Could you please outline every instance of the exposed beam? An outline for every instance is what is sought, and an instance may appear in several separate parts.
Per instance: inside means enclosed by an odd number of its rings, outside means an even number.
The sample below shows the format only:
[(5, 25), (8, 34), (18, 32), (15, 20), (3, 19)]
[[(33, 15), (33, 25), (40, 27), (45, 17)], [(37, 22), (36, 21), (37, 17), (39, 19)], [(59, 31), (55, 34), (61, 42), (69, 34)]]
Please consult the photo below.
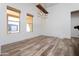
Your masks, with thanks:
[(48, 13), (45, 9), (41, 4), (37, 4), (39, 5), (36, 5), (36, 7), (46, 14), (48, 14)]

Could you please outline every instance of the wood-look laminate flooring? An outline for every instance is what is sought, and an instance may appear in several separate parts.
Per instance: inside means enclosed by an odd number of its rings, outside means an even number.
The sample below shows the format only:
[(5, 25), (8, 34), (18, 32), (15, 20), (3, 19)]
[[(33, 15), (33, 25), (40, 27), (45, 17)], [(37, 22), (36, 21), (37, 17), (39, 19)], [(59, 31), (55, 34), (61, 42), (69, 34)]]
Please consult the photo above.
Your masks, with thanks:
[(2, 47), (1, 53), (2, 51), (2, 56), (79, 56), (79, 39), (78, 38), (66, 39), (61, 39), (54, 37), (43, 36), (39, 36), (28, 40), (24, 40), (24, 41), (13, 44), (10, 44), (3, 46)]

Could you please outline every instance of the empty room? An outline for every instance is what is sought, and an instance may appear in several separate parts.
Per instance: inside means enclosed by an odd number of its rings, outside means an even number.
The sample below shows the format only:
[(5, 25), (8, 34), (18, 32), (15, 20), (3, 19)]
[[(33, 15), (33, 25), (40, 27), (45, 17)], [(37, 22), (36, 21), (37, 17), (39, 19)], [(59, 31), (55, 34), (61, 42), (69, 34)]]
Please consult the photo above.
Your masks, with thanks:
[(0, 3), (0, 50), (1, 48), (0, 55), (3, 56), (79, 56), (79, 3)]

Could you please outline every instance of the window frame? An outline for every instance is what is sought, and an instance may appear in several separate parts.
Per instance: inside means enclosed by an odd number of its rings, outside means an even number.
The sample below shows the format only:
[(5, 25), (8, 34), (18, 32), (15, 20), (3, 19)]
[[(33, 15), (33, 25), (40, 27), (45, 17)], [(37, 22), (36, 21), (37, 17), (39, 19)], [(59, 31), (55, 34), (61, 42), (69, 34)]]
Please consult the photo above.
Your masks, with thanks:
[[(13, 8), (14, 10), (9, 9), (12, 11), (16, 12), (16, 9), (19, 14), (19, 18), (18, 16), (11, 15), (6, 12), (7, 18), (7, 32), (9, 34), (19, 33), (20, 31), (20, 16), (21, 11), (20, 11), (15, 8), (8, 6), (7, 7), (7, 11), (9, 7), (10, 8)], [(9, 26), (8, 25), (9, 25), (8, 22), (12, 20), (8, 20), (8, 16), (15, 17), (13, 18), (18, 18), (19, 20), (19, 21), (11, 21), (14, 22), (18, 22), (19, 23), (18, 28), (19, 26), (18, 31), (14, 32), (10, 32), (8, 29)]]
[[(31, 32), (33, 32), (33, 15), (32, 15), (28, 13), (27, 12), (26, 19), (26, 32), (28, 32), (27, 29), (27, 24), (31, 24), (32, 26), (32, 31), (28, 31)], [(32, 23), (28, 23), (27, 20), (28, 20), (27, 17), (28, 16), (32, 17)]]

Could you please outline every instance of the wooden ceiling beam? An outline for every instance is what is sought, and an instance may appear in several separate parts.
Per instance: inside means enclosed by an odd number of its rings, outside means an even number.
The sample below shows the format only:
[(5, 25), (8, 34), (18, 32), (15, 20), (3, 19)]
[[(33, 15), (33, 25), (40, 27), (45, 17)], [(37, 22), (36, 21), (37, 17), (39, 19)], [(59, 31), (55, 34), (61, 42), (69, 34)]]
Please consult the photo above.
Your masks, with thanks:
[(36, 7), (46, 14), (48, 14), (48, 13), (45, 9), (41, 4), (37, 4), (39, 5), (36, 5)]

